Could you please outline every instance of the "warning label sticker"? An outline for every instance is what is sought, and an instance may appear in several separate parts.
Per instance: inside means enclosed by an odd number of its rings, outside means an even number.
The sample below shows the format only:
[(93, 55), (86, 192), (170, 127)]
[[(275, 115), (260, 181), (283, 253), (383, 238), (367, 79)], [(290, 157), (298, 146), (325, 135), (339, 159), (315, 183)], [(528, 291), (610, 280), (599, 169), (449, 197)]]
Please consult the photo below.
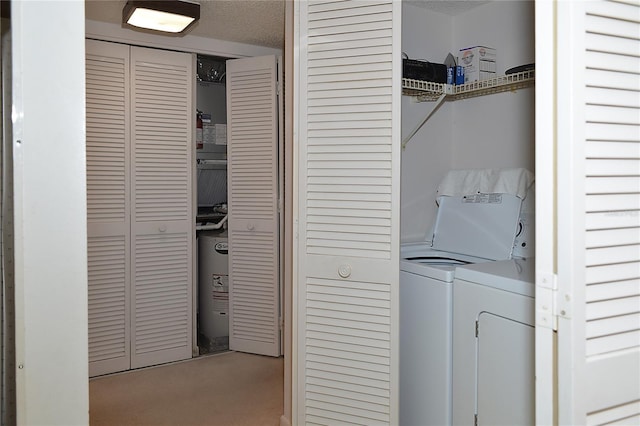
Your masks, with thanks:
[(502, 193), (477, 193), (479, 194), (468, 195), (463, 197), (463, 203), (471, 203), (492, 204), (502, 204)]

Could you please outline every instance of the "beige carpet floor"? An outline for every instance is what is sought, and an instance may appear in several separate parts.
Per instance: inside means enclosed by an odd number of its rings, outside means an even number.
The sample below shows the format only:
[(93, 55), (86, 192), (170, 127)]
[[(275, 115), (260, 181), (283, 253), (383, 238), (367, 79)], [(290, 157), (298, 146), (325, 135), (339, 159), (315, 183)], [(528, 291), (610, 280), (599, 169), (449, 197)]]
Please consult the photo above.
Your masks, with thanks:
[(283, 359), (233, 352), (206, 356), (187, 361), (90, 379), (90, 426), (159, 426), (163, 425), (198, 426), (278, 426), (283, 412)]

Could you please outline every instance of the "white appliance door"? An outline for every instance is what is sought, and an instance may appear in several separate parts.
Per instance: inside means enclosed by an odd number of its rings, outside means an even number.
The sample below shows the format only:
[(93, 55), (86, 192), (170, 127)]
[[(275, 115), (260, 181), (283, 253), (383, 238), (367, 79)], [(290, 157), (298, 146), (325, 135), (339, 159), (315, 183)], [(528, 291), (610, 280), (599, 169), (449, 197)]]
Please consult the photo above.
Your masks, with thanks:
[(330, 2), (322, 1), (296, 2), (296, 80), (294, 108), (298, 123), (295, 161), (297, 165), (297, 238), (294, 319), (296, 326), (293, 346), (297, 356), (294, 389), (294, 424), (398, 424), (398, 341), (399, 223), (401, 55), (400, 34), (401, 3), (389, 0), (375, 2), (363, 1)]
[(279, 80), (276, 55), (227, 61), (227, 121), (229, 237), (229, 344), (231, 350), (274, 356), (280, 356), (279, 224), (278, 199), (278, 145), (279, 141), (277, 84)]
[(514, 320), (482, 311), (477, 320), (477, 374), (475, 378), (477, 390), (476, 424), (490, 426), (507, 425), (534, 425), (535, 414), (534, 410), (535, 406), (534, 391), (535, 387), (533, 346), (534, 340), (534, 327)]
[(191, 54), (131, 47), (132, 84), (132, 239), (132, 343), (131, 366), (135, 368), (190, 358), (192, 354), (193, 276), (193, 240), (194, 218), (192, 196), (193, 136), (195, 108), (193, 100), (194, 73)]
[(86, 117), (87, 183), (88, 285), (89, 375), (94, 376), (130, 369), (130, 197), (129, 174), (130, 159), (129, 76), (129, 46), (91, 40), (86, 40)]

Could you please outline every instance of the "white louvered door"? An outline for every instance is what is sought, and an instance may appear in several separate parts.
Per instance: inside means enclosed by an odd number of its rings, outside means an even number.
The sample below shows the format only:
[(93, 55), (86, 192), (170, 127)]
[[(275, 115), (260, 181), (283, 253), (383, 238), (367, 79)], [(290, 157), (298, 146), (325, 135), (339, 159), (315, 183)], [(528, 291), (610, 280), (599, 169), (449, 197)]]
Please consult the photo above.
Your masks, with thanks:
[(398, 338), (399, 218), (401, 54), (400, 35), (401, 3), (394, 1), (316, 1), (297, 2), (296, 69), (299, 73), (294, 91), (297, 128), (297, 210), (298, 230), (296, 308), (294, 344), (297, 352), (294, 415), (297, 424), (398, 424)]
[(591, 1), (587, 2), (559, 2), (557, 21), (563, 25), (562, 31), (558, 31), (558, 113), (558, 249), (558, 384), (560, 424), (639, 424), (640, 418), (640, 6), (638, 2)]
[(280, 356), (279, 297), (279, 279), (278, 146), (279, 138), (278, 120), (279, 114), (277, 93), (278, 75), (277, 58), (273, 56), (228, 60), (226, 69), (227, 89), (228, 187), (229, 223), (229, 280), (230, 346), (231, 350), (274, 356)]
[(123, 45), (86, 40), (86, 110), (87, 184), (88, 268), (89, 360), (90, 376), (125, 370), (130, 367), (129, 332), (130, 227), (129, 154), (129, 47)]
[(192, 269), (194, 217), (192, 203), (191, 167), (193, 160), (193, 117), (195, 110), (193, 99), (194, 74), (191, 55), (182, 53), (131, 47), (132, 93), (132, 174), (131, 178), (132, 198), (132, 306), (131, 329), (132, 336), (131, 363), (132, 368), (190, 358), (192, 347)]

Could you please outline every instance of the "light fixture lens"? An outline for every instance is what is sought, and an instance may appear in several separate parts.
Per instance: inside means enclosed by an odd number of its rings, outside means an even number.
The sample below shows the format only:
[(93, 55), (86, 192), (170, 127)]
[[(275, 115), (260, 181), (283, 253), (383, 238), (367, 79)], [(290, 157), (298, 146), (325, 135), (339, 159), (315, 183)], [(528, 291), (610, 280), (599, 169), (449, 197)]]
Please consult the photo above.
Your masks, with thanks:
[(193, 17), (184, 16), (150, 9), (140, 8), (136, 8), (127, 22), (129, 24), (137, 27), (173, 33), (178, 33), (182, 31), (190, 24), (194, 21)]

